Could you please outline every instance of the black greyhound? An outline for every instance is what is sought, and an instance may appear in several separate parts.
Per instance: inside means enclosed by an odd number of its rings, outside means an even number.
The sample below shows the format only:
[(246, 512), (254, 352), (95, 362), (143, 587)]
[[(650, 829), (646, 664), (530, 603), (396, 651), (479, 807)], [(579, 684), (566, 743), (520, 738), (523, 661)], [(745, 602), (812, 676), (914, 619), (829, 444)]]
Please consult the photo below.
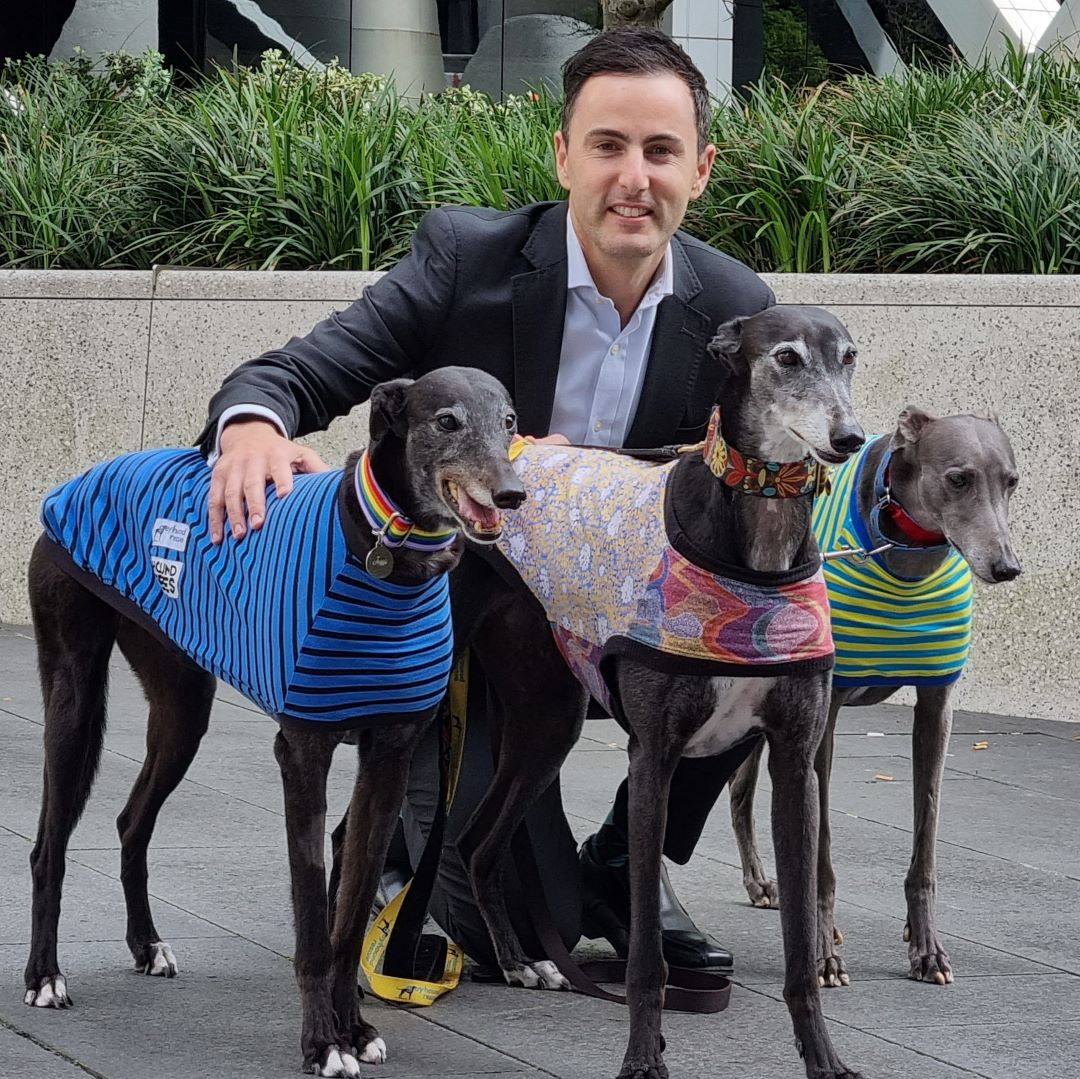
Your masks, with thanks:
[[(1014, 579), (1022, 570), (1011, 546), (1008, 521), (1009, 501), (1019, 477), (1010, 441), (996, 418), (967, 415), (936, 417), (911, 405), (902, 412), (892, 436), (871, 443), (853, 484), (854, 509), (873, 545), (885, 547), (877, 557), (886, 579), (934, 584), (949, 561), (961, 555), (977, 578), (990, 585)], [(952, 964), (937, 932), (934, 905), (936, 889), (935, 849), (945, 758), (951, 732), (953, 680), (916, 684), (912, 752), (914, 817), (911, 864), (905, 881), (909, 977), (939, 986), (953, 982)], [(893, 696), (906, 680), (898, 675), (884, 684), (858, 684), (884, 680), (862, 676), (854, 665), (850, 676), (834, 682), (826, 729), (816, 761), (820, 803), (820, 834), (818, 850), (818, 973), (821, 986), (847, 986), (851, 980), (839, 949), (843, 938), (835, 924), (836, 879), (831, 857), (829, 793), (837, 719), (841, 707), (877, 704)], [(747, 891), (754, 906), (779, 906), (777, 884), (767, 878), (757, 849), (753, 819), (753, 800), (760, 759), (759, 749), (745, 763), (731, 782), (731, 810)], [(907, 634), (916, 648), (933, 640), (922, 614), (914, 630), (897, 623), (891, 635)], [(884, 466), (888, 471), (887, 501), (882, 509), (879, 478)], [(967, 649), (949, 674), (958, 679)], [(865, 574), (869, 595), (880, 577)], [(876, 510), (880, 517), (880, 529), (872, 526)]]
[[(631, 654), (616, 654), (605, 672), (629, 734), (631, 929), (627, 987), (632, 1027), (620, 1079), (660, 1079), (668, 1073), (662, 1059), (661, 1013), (664, 975), (658, 905), (660, 863), (669, 785), (680, 756), (717, 754), (759, 731), (768, 740), (774, 791), (773, 824), (781, 886), (788, 898), (781, 911), (786, 963), (784, 994), (810, 1079), (856, 1079), (857, 1074), (841, 1063), (831, 1043), (821, 1009), (816, 966), (818, 798), (813, 763), (827, 718), (830, 676), (826, 664), (751, 678), (664, 673)], [(567, 983), (553, 963), (527, 959), (508, 917), (500, 876), (511, 839), (532, 800), (553, 780), (580, 731), (588, 696), (554, 644), (547, 608), (509, 581), (495, 562), (468, 557), (451, 577), (457, 644), (472, 646), (505, 706), (495, 777), (459, 842), (502, 969), (509, 984), (559, 988)], [(721, 368), (721, 444), (768, 462), (802, 462), (810, 475), (822, 462), (841, 463), (864, 443), (849, 400), (856, 348), (843, 324), (819, 308), (774, 308), (721, 326), (709, 349)], [(799, 568), (819, 569), (819, 555), (811, 529), (811, 487), (796, 497), (759, 497), (718, 480), (717, 462), (691, 452), (674, 464), (668, 482), (667, 511), (701, 566), (722, 565), (741, 580), (782, 579)], [(610, 544), (603, 531), (593, 537), (580, 517), (571, 530), (559, 519), (549, 529), (550, 553), (583, 537)], [(544, 590), (575, 589), (582, 574), (572, 569), (561, 579), (554, 561), (545, 568)], [(538, 446), (552, 461), (560, 451)], [(584, 458), (604, 451), (574, 450)]]
[[(141, 681), (149, 703), (146, 759), (118, 823), (122, 847), (121, 874), (127, 907), (127, 942), (139, 970), (172, 977), (177, 971), (176, 957), (155, 928), (147, 894), (147, 849), (158, 813), (187, 770), (207, 728), (216, 678), (175, 648), (152, 617), (73, 559), (57, 541), (42, 536), (32, 554), (29, 583), (44, 702), (44, 790), (38, 834), (31, 856), (33, 887), (32, 943), (25, 973), (26, 1005), (64, 1009), (72, 1003), (57, 958), (57, 932), (67, 843), (86, 803), (100, 758), (105, 727), (108, 661), (116, 643)], [(296, 933), (295, 968), (302, 1004), (302, 1046), (304, 1070), (327, 1076), (357, 1075), (360, 1061), (382, 1063), (387, 1051), (375, 1028), (361, 1019), (356, 979), (360, 944), (404, 791), (413, 750), (435, 713), (436, 705), (387, 704), (381, 681), (366, 715), (354, 721), (297, 723), (289, 701), (280, 710), (275, 752), (282, 774)], [(503, 508), (519, 506), (525, 494), (506, 454), (517, 423), (504, 387), (488, 375), (463, 368), (444, 368), (413, 382), (403, 379), (374, 388), (368, 456), (353, 453), (337, 476), (298, 478), (296, 490), (268, 516), (265, 530), (312, 502), (305, 492), (317, 483), (329, 508), (322, 524), (339, 536), (346, 567), (329, 592), (360, 589), (374, 595), (376, 609), (425, 583), (442, 586), (464, 547), (455, 529), (483, 542), (496, 538)], [(208, 547), (205, 503), (210, 471), (194, 452), (162, 451), (173, 465), (190, 469), (194, 491), (183, 520), (152, 519), (121, 554), (144, 559), (149, 590), (168, 625), (180, 594), (196, 580), (198, 550), (233, 574), (221, 593), (235, 600), (236, 574), (261, 541)], [(341, 851), (339, 900), (330, 926), (324, 860), (326, 781), (334, 749), (345, 738), (358, 739), (360, 764), (349, 810), (348, 840)], [(241, 619), (251, 622), (266, 591), (291, 591), (304, 569), (290, 550), (276, 575), (262, 576)], [(318, 624), (327, 641), (359, 634), (394, 617), (356, 620), (334, 608), (345, 634)], [(83, 522), (93, 541), (109, 532), (113, 519), (91, 513)], [(72, 511), (53, 523), (58, 534), (78, 525)], [(443, 586), (441, 615), (449, 661), (447, 591)], [(146, 455), (129, 455), (112, 463), (135, 468)], [(193, 617), (205, 627), (215, 622), (198, 607)], [(337, 667), (331, 677), (334, 691), (347, 680)], [(406, 608), (397, 625), (415, 624), (416, 616)], [(373, 485), (357, 482), (367, 460)], [(325, 686), (305, 716), (318, 715)], [(437, 595), (428, 614), (438, 629)], [(120, 517), (127, 507), (113, 504), (109, 513)], [(151, 477), (150, 488), (175, 487)], [(381, 510), (363, 501), (381, 496)]]

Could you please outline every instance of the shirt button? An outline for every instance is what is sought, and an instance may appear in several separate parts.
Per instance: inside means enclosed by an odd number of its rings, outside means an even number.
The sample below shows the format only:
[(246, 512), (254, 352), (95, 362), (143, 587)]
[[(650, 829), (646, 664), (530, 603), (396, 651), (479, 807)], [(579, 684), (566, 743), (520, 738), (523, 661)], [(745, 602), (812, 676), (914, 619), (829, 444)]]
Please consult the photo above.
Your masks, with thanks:
[(600, 432), (603, 428), (603, 423), (600, 421), (596, 421), (593, 425), (594, 432)]
[(618, 345), (613, 345), (610, 351), (612, 355), (616, 355), (619, 353), (620, 349)]

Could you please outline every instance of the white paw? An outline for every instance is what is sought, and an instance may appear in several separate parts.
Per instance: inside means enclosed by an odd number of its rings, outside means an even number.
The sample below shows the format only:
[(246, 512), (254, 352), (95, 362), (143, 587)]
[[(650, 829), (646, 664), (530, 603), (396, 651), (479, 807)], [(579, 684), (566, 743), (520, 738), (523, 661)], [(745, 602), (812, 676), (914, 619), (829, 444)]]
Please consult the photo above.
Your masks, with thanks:
[(360, 1075), (360, 1067), (356, 1057), (333, 1048), (329, 1053), (325, 1064), (319, 1073), (322, 1077), (335, 1077), (339, 1079), (346, 1077), (350, 1078)]
[(569, 989), (570, 985), (566, 978), (561, 974), (555, 964), (549, 961), (541, 961), (531, 965), (526, 964), (516, 967), (503, 969), (504, 977), (509, 985), (531, 989), (535, 988), (548, 989)]
[(140, 972), (150, 976), (175, 977), (178, 973), (178, 964), (172, 949), (167, 943), (160, 941), (149, 944), (150, 958), (148, 963), (136, 969)]
[(63, 1009), (72, 1006), (73, 1002), (67, 992), (66, 981), (63, 975), (58, 974), (50, 978), (45, 978), (37, 990), (28, 989), (24, 995), (24, 1004), (34, 1007)]
[(561, 990), (570, 990), (571, 986), (569, 981), (559, 970), (555, 963), (551, 961), (540, 961), (531, 965), (539, 977), (543, 988)]
[(387, 1049), (385, 1041), (380, 1037), (377, 1036), (365, 1046), (359, 1056), (359, 1060), (364, 1063), (375, 1064), (381, 1064), (385, 1062), (387, 1058)]

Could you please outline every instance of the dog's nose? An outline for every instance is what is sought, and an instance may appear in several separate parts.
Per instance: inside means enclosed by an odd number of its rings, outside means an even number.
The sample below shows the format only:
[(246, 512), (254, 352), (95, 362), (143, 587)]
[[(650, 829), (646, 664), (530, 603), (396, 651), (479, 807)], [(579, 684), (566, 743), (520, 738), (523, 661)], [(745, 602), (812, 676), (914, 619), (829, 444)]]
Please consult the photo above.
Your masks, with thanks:
[(499, 509), (516, 509), (526, 500), (526, 491), (519, 485), (505, 487), (492, 493), (493, 502)]
[(865, 442), (864, 432), (858, 427), (844, 427), (831, 434), (830, 439), (832, 448), (839, 454), (850, 455), (859, 450)]
[(993, 564), (991, 568), (991, 576), (995, 582), (1011, 581), (1020, 575), (1021, 571), (1021, 567), (1017, 561), (1013, 558), (1005, 558)]

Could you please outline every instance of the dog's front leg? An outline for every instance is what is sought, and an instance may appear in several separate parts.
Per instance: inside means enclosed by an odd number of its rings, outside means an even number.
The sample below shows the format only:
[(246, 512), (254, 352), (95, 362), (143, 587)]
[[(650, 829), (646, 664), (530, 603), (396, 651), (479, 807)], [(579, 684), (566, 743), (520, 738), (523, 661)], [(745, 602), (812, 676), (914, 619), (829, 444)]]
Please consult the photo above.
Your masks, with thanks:
[(941, 985), (953, 982), (953, 974), (949, 958), (937, 935), (935, 912), (936, 880), (936, 845), (940, 798), (945, 759), (952, 726), (951, 686), (918, 687), (913, 734), (913, 781), (914, 815), (913, 853), (905, 884), (907, 904), (907, 922), (904, 937), (908, 944), (911, 978)]
[(813, 761), (827, 717), (828, 678), (786, 680), (772, 690), (767, 706), (766, 728), (769, 744), (769, 768), (773, 786), (772, 821), (779, 887), (784, 900), (780, 908), (785, 956), (784, 996), (791, 1015), (797, 1043), (809, 1079), (858, 1079), (858, 1074), (840, 1062), (830, 1038), (822, 1011), (817, 969), (817, 859), (819, 802)]
[(827, 723), (815, 760), (819, 800), (819, 840), (817, 857), (818, 935), (817, 961), (819, 985), (823, 987), (850, 986), (850, 980), (843, 957), (838, 950), (844, 939), (835, 924), (836, 879), (831, 857), (831, 832), (829, 812), (829, 797), (837, 717), (845, 699), (844, 691), (834, 691), (830, 698)]
[(328, 927), (327, 896), (324, 857), (327, 777), (336, 740), (328, 734), (306, 733), (281, 729), (275, 739), (275, 754), (282, 776), (295, 931), (294, 967), (302, 1004), (301, 1045), (305, 1072), (325, 1076), (355, 1076), (359, 1071), (359, 1064), (339, 1043), (330, 990), (331, 945)]
[(431, 716), (364, 732), (359, 741), (357, 777), (347, 816), (335, 832), (337, 847), (334, 856), (340, 879), (332, 935), (332, 997), (340, 1038), (361, 1062), (382, 1064), (388, 1051), (376, 1028), (362, 1019), (357, 981), (357, 967), (364, 934), (393, 831), (404, 798), (413, 754), (430, 721)]

